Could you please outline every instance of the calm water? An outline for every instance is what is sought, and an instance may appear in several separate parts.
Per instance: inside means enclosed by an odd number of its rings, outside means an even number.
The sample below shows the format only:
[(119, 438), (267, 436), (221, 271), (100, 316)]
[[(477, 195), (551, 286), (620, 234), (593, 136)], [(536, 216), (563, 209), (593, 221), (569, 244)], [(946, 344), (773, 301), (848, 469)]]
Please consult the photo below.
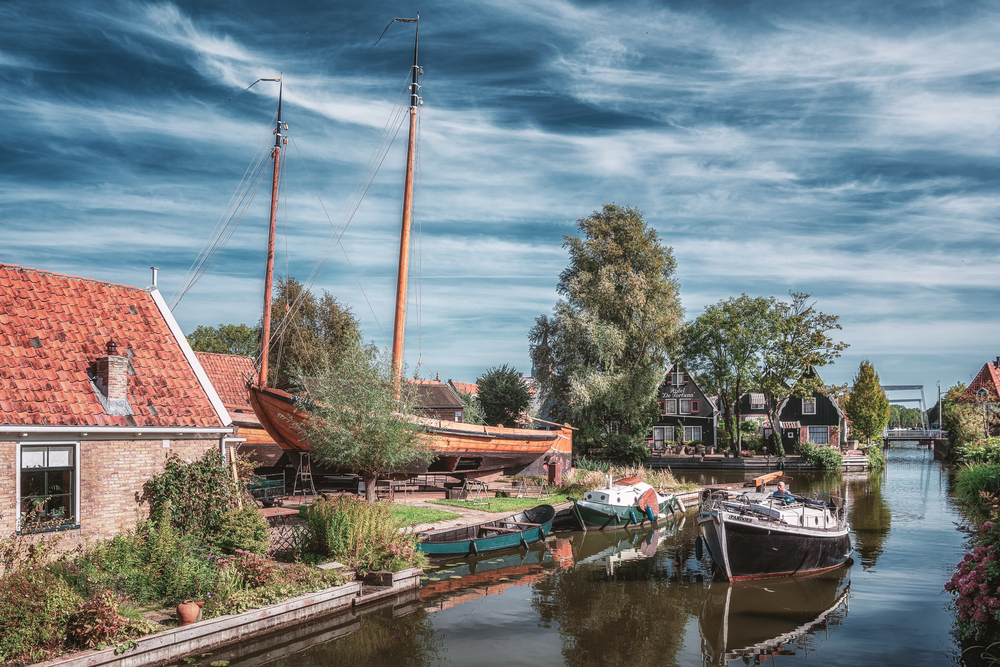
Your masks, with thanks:
[(695, 525), (692, 513), (655, 531), (615, 534), (562, 532), (546, 548), (474, 561), (451, 560), (429, 571), (422, 590), (379, 609), (332, 617), (254, 648), (254, 653), (233, 658), (232, 667), (254, 664), (294, 667), (354, 665), (420, 665), (489, 666), (542, 665), (601, 666), (757, 664), (794, 665), (926, 665), (961, 664), (961, 651), (953, 636), (953, 618), (943, 586), (965, 550), (956, 504), (948, 495), (948, 476), (927, 450), (905, 443), (889, 450), (887, 470), (881, 475), (793, 473), (792, 490), (849, 493), (855, 551), (853, 564), (828, 575), (733, 586), (711, 580), (708, 557), (701, 563), (694, 558)]

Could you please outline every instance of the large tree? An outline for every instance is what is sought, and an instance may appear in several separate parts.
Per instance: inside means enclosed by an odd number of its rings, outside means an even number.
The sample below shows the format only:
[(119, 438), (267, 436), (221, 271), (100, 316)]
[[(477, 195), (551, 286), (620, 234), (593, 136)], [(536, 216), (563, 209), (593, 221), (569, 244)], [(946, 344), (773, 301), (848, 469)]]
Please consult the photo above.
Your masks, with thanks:
[(311, 448), (315, 459), (326, 464), (351, 470), (361, 476), (366, 486), (366, 499), (374, 502), (376, 481), (392, 472), (403, 470), (408, 464), (432, 459), (428, 444), (421, 436), (422, 429), (406, 415), (413, 414), (415, 390), (411, 383), (404, 383), (398, 388), (394, 387), (389, 354), (376, 348), (353, 345), (343, 351), (338, 361), (296, 378), (297, 383), (308, 388), (308, 394), (299, 400), (300, 406), (308, 412), (309, 418), (295, 425)]
[(744, 294), (707, 306), (705, 311), (684, 329), (682, 357), (688, 370), (696, 374), (704, 390), (716, 396), (723, 419), (723, 425), (731, 448), (737, 456), (742, 449), (742, 413), (740, 403), (742, 396), (756, 387), (765, 355), (772, 342), (781, 335), (783, 323), (774, 298), (752, 297)]
[(259, 353), (261, 332), (260, 327), (251, 327), (245, 324), (221, 324), (217, 327), (201, 325), (186, 337), (193, 350), (205, 352), (246, 356), (255, 356)]
[(484, 419), (488, 425), (501, 425), (511, 428), (515, 427), (522, 414), (530, 405), (530, 392), (524, 378), (516, 369), (505, 365), (488, 369), (482, 378), (478, 380), (478, 400)]
[(655, 395), (664, 374), (669, 353), (675, 348), (683, 315), (672, 249), (661, 244), (657, 231), (646, 225), (640, 210), (611, 203), (578, 222), (579, 236), (564, 236), (570, 260), (556, 287), (560, 297), (551, 316), (539, 316), (529, 334), (530, 350), (546, 413), (555, 421), (571, 422), (584, 428), (588, 436), (577, 440), (599, 440), (606, 434), (620, 434), (634, 439), (644, 437), (654, 413)]
[(871, 444), (873, 439), (880, 438), (889, 420), (890, 410), (888, 398), (880, 385), (879, 377), (872, 363), (866, 359), (861, 362), (852, 387), (844, 401), (844, 410), (851, 421), (853, 433)]
[(361, 343), (360, 325), (349, 307), (340, 303), (325, 290), (320, 298), (310, 292), (293, 277), (279, 277), (274, 289), (272, 328), (272, 339), (268, 361), (269, 382), (272, 386), (291, 382), (298, 373), (311, 375), (328, 366), (336, 366), (347, 351)]
[[(818, 374), (806, 371), (832, 363), (848, 345), (833, 338), (829, 332), (842, 329), (838, 317), (817, 311), (814, 304), (809, 302), (810, 294), (791, 292), (791, 302), (772, 300), (774, 326), (771, 332), (772, 338), (766, 346), (755, 381), (756, 389), (763, 393), (769, 420), (772, 425), (777, 425), (781, 414), (790, 399), (811, 396), (818, 391), (827, 392)], [(784, 453), (779, 428), (772, 428), (773, 451), (780, 456)]]

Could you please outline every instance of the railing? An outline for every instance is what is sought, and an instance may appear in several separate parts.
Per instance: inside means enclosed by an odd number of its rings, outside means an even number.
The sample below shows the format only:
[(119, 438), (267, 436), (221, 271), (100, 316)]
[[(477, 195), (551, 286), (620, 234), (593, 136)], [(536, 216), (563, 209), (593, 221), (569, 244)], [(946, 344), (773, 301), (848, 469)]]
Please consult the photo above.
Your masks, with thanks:
[(907, 440), (930, 439), (942, 439), (947, 437), (947, 431), (940, 429), (930, 429), (926, 430), (920, 429), (886, 429), (883, 433), (883, 438), (887, 440)]

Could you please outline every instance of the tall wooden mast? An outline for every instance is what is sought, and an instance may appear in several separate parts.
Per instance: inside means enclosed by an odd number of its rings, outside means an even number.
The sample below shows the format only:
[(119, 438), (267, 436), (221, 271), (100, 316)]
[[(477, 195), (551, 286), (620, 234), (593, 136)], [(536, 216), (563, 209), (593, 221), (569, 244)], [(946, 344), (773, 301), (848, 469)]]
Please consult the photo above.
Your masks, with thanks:
[(393, 382), (398, 386), (401, 381), (402, 371), (405, 317), (412, 205), (412, 198), (417, 114), (420, 101), (419, 96), (418, 36), (419, 30), (419, 14), (417, 19), (394, 19), (395, 22), (410, 22), (417, 23), (417, 29), (415, 33), (414, 52), (410, 90), (409, 130), (400, 241), (393, 336), (392, 365)]
[(273, 169), (268, 245), (265, 275), (263, 316), (262, 322), (260, 367), (258, 379), (258, 386), (267, 387), (269, 345), (272, 304), (273, 272), (276, 229), (276, 216), (278, 204), (279, 188), (280, 153), (283, 136), (281, 115), (282, 83), (279, 77), (279, 97), (275, 133), (275, 142), (272, 153)]

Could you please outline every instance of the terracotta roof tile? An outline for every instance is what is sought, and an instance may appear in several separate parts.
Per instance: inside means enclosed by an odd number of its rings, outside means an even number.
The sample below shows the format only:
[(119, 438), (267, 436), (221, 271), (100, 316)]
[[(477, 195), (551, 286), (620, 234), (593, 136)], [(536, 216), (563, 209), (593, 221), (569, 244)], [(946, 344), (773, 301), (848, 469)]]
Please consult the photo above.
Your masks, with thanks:
[[(105, 354), (104, 347), (109, 337), (119, 345), (119, 354), (132, 347), (135, 356), (129, 358), (136, 374), (128, 376), (127, 395), (134, 412), (135, 426), (157, 426), (218, 427), (223, 424), (150, 294), (145, 290), (0, 263), (0, 424), (100, 425), (129, 426), (126, 416), (107, 415), (95, 394), (87, 373), (92, 363)], [(155, 417), (146, 407), (153, 397), (159, 413)], [(169, 399), (157, 386), (170, 386)], [(34, 347), (31, 338), (36, 338), (42, 347)]]
[(203, 352), (196, 352), (199, 361), (226, 407), (240, 409), (251, 409), (245, 386), (246, 381), (255, 376), (253, 361), (250, 357), (244, 356)]

